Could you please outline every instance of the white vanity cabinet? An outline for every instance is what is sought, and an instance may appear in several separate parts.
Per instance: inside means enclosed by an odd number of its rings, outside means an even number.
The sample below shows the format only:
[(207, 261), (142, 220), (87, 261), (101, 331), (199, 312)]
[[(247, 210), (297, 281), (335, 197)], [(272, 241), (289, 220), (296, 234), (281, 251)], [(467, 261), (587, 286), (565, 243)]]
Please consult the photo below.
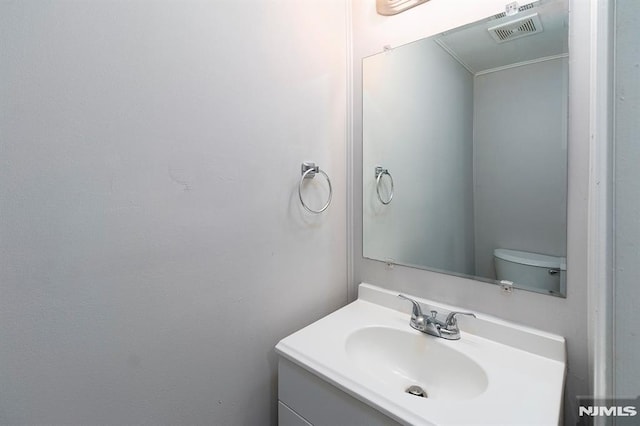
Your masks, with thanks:
[[(362, 283), (359, 287), (358, 300), (281, 340), (275, 347), (279, 357), (278, 387), (280, 425), (349, 426), (403, 425), (422, 426), (453, 424), (558, 425), (562, 410), (564, 379), (566, 368), (566, 342), (562, 337), (512, 323), (477, 312), (476, 318), (464, 317), (459, 318), (460, 336), (459, 340), (449, 340), (419, 332), (410, 326), (411, 308), (396, 292)], [(422, 307), (423, 312), (437, 311), (440, 317), (466, 309), (410, 296)]]
[(395, 421), (292, 362), (284, 358), (280, 358), (278, 370), (278, 426), (333, 426), (337, 425), (388, 426), (402, 424)]

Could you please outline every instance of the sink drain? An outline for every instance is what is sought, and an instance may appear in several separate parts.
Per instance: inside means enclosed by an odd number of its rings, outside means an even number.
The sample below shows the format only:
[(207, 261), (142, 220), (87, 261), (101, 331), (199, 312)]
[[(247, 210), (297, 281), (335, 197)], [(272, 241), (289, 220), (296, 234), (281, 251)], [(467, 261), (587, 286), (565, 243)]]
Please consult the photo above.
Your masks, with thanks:
[(413, 385), (408, 388), (407, 388), (405, 392), (418, 397), (427, 398), (427, 394), (426, 391), (419, 386), (415, 385)]

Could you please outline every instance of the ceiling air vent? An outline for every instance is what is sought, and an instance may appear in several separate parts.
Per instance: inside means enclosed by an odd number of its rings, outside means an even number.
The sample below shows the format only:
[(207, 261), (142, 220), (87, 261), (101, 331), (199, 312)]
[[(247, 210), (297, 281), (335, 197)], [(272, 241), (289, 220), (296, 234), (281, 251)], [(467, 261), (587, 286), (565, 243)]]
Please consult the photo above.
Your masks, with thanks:
[(526, 10), (530, 9), (534, 7), (534, 3), (530, 3), (523, 6), (519, 7), (518, 11), (521, 12), (525, 10)]
[[(534, 1), (536, 2), (529, 3), (518, 8), (517, 12), (520, 12), (534, 8), (538, 2), (539, 1)], [(505, 17), (508, 15), (504, 12), (503, 12), (493, 16), (494, 19), (500, 19)]]
[(543, 28), (539, 17), (537, 13), (535, 13), (487, 29), (496, 42), (501, 43), (534, 34), (542, 32)]

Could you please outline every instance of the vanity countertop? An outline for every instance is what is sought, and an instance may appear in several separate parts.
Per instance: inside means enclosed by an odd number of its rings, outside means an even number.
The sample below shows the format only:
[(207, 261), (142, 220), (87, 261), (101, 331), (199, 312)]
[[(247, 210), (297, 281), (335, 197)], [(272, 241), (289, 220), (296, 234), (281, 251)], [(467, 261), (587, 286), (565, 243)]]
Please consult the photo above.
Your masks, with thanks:
[[(361, 283), (357, 300), (280, 341), (275, 348), (280, 355), (335, 386), (350, 395), (403, 424), (418, 425), (475, 424), (508, 424), (549, 425), (558, 424), (561, 413), (566, 365), (566, 349), (563, 337), (504, 321), (494, 317), (477, 313), (477, 318), (459, 318), (462, 339), (451, 341), (423, 334), (409, 327), (411, 304), (396, 297), (398, 293)], [(421, 298), (415, 298), (423, 307), (424, 312), (434, 309), (442, 313), (461, 309)], [(422, 398), (405, 393), (406, 386), (416, 382), (418, 376), (430, 397)]]

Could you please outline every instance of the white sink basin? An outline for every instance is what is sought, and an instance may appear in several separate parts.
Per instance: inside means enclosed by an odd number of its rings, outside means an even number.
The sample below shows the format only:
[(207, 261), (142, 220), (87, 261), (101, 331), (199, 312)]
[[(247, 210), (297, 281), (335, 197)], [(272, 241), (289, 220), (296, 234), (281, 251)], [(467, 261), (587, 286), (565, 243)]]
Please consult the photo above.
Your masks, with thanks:
[(460, 400), (473, 398), (486, 390), (488, 381), (485, 371), (472, 359), (449, 346), (445, 346), (439, 339), (429, 337), (419, 333), (386, 327), (373, 326), (359, 329), (350, 334), (346, 341), (346, 351), (357, 368), (389, 386), (397, 392), (405, 392), (411, 385), (416, 385), (426, 391), (428, 399), (445, 399)]
[[(401, 424), (410, 425), (508, 425), (558, 425), (561, 413), (566, 359), (565, 338), (514, 324), (476, 312), (477, 318), (462, 317), (458, 320), (461, 331), (461, 340), (447, 340), (424, 334), (411, 328), (409, 324), (411, 307), (394, 292), (365, 284), (360, 284), (358, 300), (280, 341), (275, 348), (279, 355)], [(416, 298), (423, 306), (423, 311), (436, 310), (442, 315), (450, 311), (468, 310)], [(427, 399), (404, 392), (411, 385), (417, 385), (426, 391)]]

